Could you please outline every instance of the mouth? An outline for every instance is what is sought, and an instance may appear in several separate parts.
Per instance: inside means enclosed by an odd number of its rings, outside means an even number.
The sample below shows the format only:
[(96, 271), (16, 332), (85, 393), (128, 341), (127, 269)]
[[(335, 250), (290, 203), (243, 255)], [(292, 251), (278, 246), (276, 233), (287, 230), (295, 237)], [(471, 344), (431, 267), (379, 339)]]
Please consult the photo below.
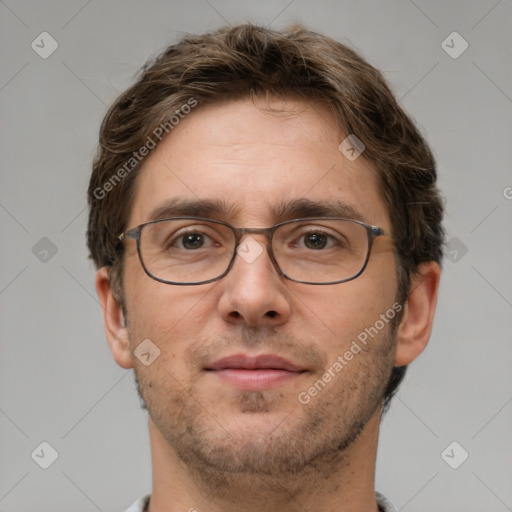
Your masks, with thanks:
[(242, 354), (235, 355), (222, 358), (207, 366), (205, 370), (229, 385), (245, 390), (260, 390), (269, 389), (290, 380), (295, 379), (307, 371), (288, 360), (276, 355), (268, 354), (253, 357)]

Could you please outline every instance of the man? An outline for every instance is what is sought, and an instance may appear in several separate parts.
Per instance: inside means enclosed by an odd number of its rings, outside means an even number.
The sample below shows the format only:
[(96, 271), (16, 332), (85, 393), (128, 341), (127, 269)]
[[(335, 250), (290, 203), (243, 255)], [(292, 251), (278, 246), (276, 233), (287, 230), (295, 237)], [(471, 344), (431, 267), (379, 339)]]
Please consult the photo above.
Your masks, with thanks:
[(426, 143), (398, 104), (378, 71), (347, 47), (296, 25), (283, 34), (248, 24), (184, 39), (147, 64), (137, 82), (113, 104), (103, 123), (89, 191), (90, 212), (87, 246), (98, 269), (95, 285), (103, 307), (106, 336), (115, 361), (123, 368), (133, 368), (144, 407), (148, 410), (153, 470), (153, 491), (133, 504), (129, 511), (320, 511), (361, 512), (394, 510), (384, 497), (373, 490), (379, 422), (408, 365), (424, 350), (430, 335), (438, 291), (443, 238), (442, 203), (436, 185), (435, 162)]

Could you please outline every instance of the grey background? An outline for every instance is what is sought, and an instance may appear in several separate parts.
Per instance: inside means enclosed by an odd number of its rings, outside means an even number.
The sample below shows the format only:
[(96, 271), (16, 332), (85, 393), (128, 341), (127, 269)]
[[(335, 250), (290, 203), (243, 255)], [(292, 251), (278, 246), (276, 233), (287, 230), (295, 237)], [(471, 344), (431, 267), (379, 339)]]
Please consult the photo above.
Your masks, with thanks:
[[(447, 201), (446, 224), (451, 241), (445, 265), (436, 323), (429, 348), (412, 367), (382, 426), (376, 485), (402, 511), (512, 511), (512, 343), (511, 229), (512, 93), (512, 1), (466, 1), (281, 1), (237, 2), (224, 0), (160, 1), (0, 1), (0, 127), (1, 161), (0, 221), (1, 225), (0, 323), (2, 327), (0, 369), (0, 511), (120, 511), (152, 486), (146, 413), (139, 408), (132, 372), (119, 368), (110, 357), (93, 283), (94, 271), (85, 251), (86, 189), (99, 126), (106, 109), (147, 58), (189, 32), (198, 33), (247, 20), (278, 28), (295, 20), (353, 46), (384, 73), (405, 108), (414, 117), (434, 149), (439, 163), (440, 184)], [(43, 440), (53, 445), (59, 458), (45, 471), (30, 456)], [(440, 454), (454, 440), (470, 454), (458, 469), (450, 468)], [(30, 47), (43, 30), (49, 32), (60, 46), (45, 60)], [(467, 50), (454, 60), (440, 44), (455, 30), (470, 44)], [(462, 453), (459, 448), (448, 454), (455, 463)], [(462, 46), (447, 39), (456, 51)]]

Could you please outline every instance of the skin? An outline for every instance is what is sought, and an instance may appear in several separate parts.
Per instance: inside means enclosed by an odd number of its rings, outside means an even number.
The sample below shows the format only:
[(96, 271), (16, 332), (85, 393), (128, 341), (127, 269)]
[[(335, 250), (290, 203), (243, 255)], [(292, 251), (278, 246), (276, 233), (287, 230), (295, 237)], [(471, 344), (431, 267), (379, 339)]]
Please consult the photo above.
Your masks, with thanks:
[[(153, 470), (153, 488), (150, 512), (201, 511), (378, 511), (374, 494), (374, 476), (382, 398), (392, 367), (409, 364), (424, 350), (430, 336), (441, 270), (432, 262), (422, 264), (399, 324), (393, 331), (388, 324), (306, 405), (299, 402), (298, 394), (309, 389), (365, 329), (371, 326), (394, 304), (397, 291), (396, 265), (390, 237), (378, 237), (375, 242), (367, 268), (360, 277), (344, 284), (317, 286), (295, 283), (279, 275), (265, 252), (250, 264), (238, 256), (229, 274), (217, 282), (195, 286), (178, 286), (159, 283), (145, 274), (138, 259), (134, 240), (125, 241), (124, 286), (127, 321), (111, 292), (106, 267), (97, 271), (96, 288), (103, 307), (107, 338), (115, 361), (123, 368), (133, 368), (148, 411)], [(221, 199), (238, 210), (219, 217), (237, 227), (266, 227), (283, 220), (270, 214), (276, 204), (303, 197), (313, 201), (340, 200), (355, 207), (367, 222), (391, 232), (390, 222), (372, 165), (362, 157), (350, 162), (337, 148), (346, 135), (337, 129), (333, 116), (321, 106), (295, 98), (273, 99), (272, 108), (289, 112), (285, 115), (266, 112), (267, 101), (244, 99), (198, 108), (188, 115), (152, 153), (139, 174), (128, 224), (129, 229), (149, 220), (150, 211), (169, 198)], [(234, 353), (281, 355), (308, 371), (264, 391), (240, 390), (203, 369), (208, 363)], [(147, 337), (159, 348), (161, 354), (150, 366), (144, 366), (132, 352)], [(263, 246), (266, 242), (262, 235), (249, 235)]]

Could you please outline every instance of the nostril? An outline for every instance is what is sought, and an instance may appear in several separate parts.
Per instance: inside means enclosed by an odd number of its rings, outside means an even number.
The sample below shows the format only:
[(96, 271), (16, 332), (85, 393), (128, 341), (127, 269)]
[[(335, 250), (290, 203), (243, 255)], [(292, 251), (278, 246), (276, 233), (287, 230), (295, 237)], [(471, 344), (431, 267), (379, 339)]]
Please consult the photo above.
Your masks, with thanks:
[(272, 310), (266, 313), (266, 316), (268, 316), (272, 318), (275, 318), (276, 317), (278, 313), (276, 311)]

